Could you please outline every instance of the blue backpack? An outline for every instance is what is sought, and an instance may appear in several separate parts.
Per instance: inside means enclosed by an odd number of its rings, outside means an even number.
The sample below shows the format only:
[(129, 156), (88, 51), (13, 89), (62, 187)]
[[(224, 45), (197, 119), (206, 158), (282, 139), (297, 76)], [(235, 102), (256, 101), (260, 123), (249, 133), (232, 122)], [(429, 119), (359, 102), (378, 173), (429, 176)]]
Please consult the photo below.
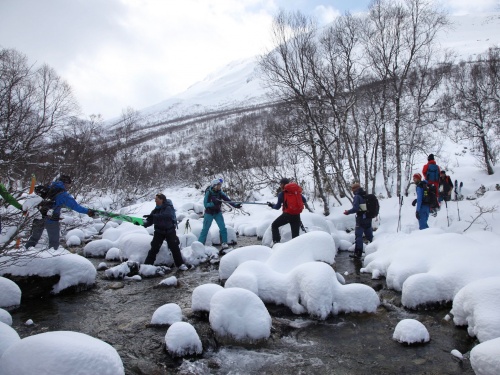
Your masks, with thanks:
[(428, 167), (427, 172), (425, 177), (427, 181), (439, 181), (439, 169), (437, 165), (435, 164), (429, 164)]

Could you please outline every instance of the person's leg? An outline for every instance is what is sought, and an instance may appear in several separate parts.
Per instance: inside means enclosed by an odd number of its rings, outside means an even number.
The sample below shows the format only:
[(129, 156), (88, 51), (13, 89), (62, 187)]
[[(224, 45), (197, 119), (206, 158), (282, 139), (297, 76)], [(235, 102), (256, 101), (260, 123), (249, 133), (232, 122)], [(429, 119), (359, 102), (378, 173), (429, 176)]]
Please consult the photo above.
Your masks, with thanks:
[(274, 243), (279, 243), (281, 239), (279, 228), (284, 225), (288, 224), (288, 220), (287, 216), (284, 213), (275, 219), (271, 226), (272, 234), (272, 239)]
[(367, 217), (364, 227), (364, 232), (365, 236), (369, 242), (372, 242), (373, 240), (373, 234), (372, 219), (368, 219)]
[(184, 261), (181, 254), (180, 247), (180, 243), (179, 239), (176, 234), (175, 230), (174, 230), (166, 234), (165, 238), (167, 242), (168, 246), (169, 249), (172, 254), (174, 261), (176, 267), (180, 267), (184, 262)]
[(45, 219), (34, 219), (33, 221), (30, 238), (28, 240), (25, 244), (25, 247), (28, 248), (36, 246), (42, 235), (43, 231), (45, 227)]
[(156, 255), (157, 255), (166, 236), (155, 231), (153, 235), (153, 239), (151, 242), (151, 247), (146, 258), (144, 262), (144, 264), (151, 265), (153, 265), (156, 259)]
[(300, 226), (301, 222), (300, 215), (289, 215), (289, 220), (291, 229), (292, 239), (298, 237), (300, 233)]
[(419, 220), (419, 229), (421, 230), (429, 228), (428, 223), (427, 223), (430, 211), (429, 206), (422, 206), (419, 212), (420, 217)]
[(203, 227), (199, 237), (198, 240), (200, 242), (203, 244), (205, 244), (207, 235), (212, 223), (214, 219), (214, 216), (210, 214), (205, 213), (203, 223)]
[(222, 243), (227, 243), (227, 228), (226, 228), (223, 216), (224, 215), (220, 212), (214, 215), (214, 219), (218, 225)]
[(49, 248), (57, 249), (59, 248), (60, 232), (60, 222), (58, 221), (46, 220), (45, 225), (45, 227), (47, 231), (49, 242)]

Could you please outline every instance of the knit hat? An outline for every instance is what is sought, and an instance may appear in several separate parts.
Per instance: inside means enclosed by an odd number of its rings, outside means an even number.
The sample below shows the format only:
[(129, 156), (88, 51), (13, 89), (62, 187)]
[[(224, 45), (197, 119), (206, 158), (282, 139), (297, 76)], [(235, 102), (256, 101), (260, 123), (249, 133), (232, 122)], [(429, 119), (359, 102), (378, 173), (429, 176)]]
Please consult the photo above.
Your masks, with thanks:
[(428, 159), (428, 161), (433, 160), (434, 160), (434, 154), (429, 154)]
[(362, 186), (357, 182), (353, 183), (351, 186), (351, 190), (354, 191), (360, 188)]
[(71, 184), (72, 182), (71, 177), (67, 175), (62, 175), (59, 177), (59, 181), (63, 182), (65, 184)]
[(422, 180), (422, 175), (419, 173), (415, 173), (413, 176), (413, 178), (418, 178), (416, 179)]
[(290, 183), (290, 179), (286, 178), (282, 178), (280, 181), (280, 184), (286, 185), (286, 184)]
[(223, 183), (223, 179), (221, 178), (217, 179), (212, 180), (210, 186), (213, 187), (219, 184), (222, 184)]

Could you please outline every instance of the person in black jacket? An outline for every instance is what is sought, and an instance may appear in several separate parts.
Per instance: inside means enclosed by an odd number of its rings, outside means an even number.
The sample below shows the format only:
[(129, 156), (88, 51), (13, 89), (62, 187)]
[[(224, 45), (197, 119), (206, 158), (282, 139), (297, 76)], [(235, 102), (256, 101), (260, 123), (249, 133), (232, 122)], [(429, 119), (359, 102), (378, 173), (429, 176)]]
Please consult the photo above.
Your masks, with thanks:
[(150, 215), (145, 215), (146, 220), (143, 227), (148, 227), (154, 224), (154, 230), (153, 239), (151, 243), (151, 248), (149, 251), (144, 264), (154, 265), (155, 260), (163, 241), (167, 241), (168, 247), (173, 257), (175, 265), (178, 269), (183, 271), (188, 269), (183, 260), (180, 250), (180, 242), (176, 234), (176, 219), (175, 210), (171, 201), (164, 194), (158, 193), (155, 198), (156, 207), (155, 208)]
[(446, 171), (441, 171), (440, 173), (439, 184), (439, 199), (438, 197), (439, 202), (446, 201), (446, 202), (451, 200), (451, 196), (454, 186), (450, 176), (446, 175)]
[(363, 197), (367, 194), (360, 185), (359, 183), (355, 183), (350, 187), (354, 195), (352, 209), (344, 211), (344, 215), (356, 214), (355, 239), (355, 247), (354, 254), (350, 255), (351, 258), (358, 259), (362, 259), (363, 247), (363, 233), (364, 233), (368, 241), (373, 242), (372, 218), (367, 217), (366, 210), (367, 212), (366, 203)]

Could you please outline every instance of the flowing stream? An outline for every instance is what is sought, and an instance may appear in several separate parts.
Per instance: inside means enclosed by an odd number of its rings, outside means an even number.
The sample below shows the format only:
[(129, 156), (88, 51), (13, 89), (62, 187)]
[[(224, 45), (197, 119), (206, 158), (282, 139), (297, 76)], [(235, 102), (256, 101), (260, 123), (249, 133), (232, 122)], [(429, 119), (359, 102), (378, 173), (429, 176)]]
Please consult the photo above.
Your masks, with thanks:
[[(127, 374), (347, 374), (474, 374), (467, 356), (462, 361), (450, 354), (454, 348), (465, 354), (478, 342), (469, 337), (465, 328), (458, 328), (444, 318), (450, 310), (451, 306), (419, 311), (410, 311), (401, 307), (400, 294), (385, 288), (385, 280), (371, 280), (371, 274), (360, 274), (361, 263), (350, 259), (345, 251), (337, 254), (335, 268), (350, 283), (357, 282), (372, 286), (379, 293), (382, 303), (375, 314), (343, 314), (320, 321), (292, 314), (285, 306), (266, 305), (273, 319), (272, 335), (266, 342), (250, 345), (215, 340), (207, 317), (191, 313), (191, 293), (199, 284), (219, 283), (217, 265), (205, 265), (177, 275), (178, 287), (158, 287), (161, 278), (151, 278), (140, 281), (105, 280), (103, 271), (98, 271), (96, 286), (92, 289), (78, 293), (23, 301), (21, 307), (11, 312), (14, 329), (23, 337), (48, 331), (67, 330), (82, 332), (111, 344), (121, 356)], [(195, 327), (203, 343), (204, 355), (184, 360), (172, 358), (165, 350), (164, 338), (168, 327), (149, 327), (152, 315), (157, 308), (166, 303), (176, 303), (181, 307), (186, 321)], [(399, 321), (408, 318), (416, 319), (423, 323), (430, 333), (431, 341), (426, 344), (411, 346), (403, 345), (392, 340), (394, 329)], [(237, 247), (260, 243), (256, 238), (239, 237)], [(23, 323), (32, 318), (35, 324), (28, 326)], [(90, 259), (96, 266), (104, 259)]]

